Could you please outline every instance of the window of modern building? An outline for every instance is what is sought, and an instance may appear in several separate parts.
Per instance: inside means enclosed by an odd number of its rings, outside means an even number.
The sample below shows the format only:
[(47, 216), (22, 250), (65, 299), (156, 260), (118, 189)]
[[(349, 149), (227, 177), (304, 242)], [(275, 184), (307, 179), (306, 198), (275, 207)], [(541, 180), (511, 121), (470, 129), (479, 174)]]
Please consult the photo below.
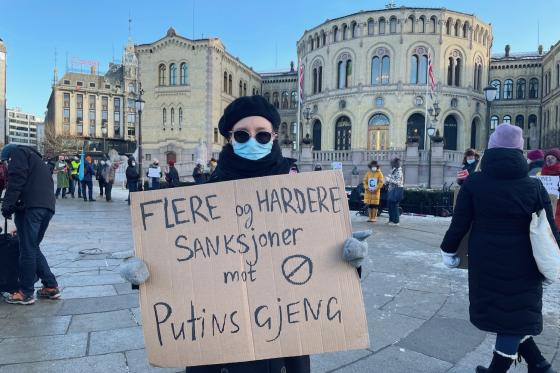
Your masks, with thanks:
[(113, 114), (114, 112), (113, 124), (114, 137), (120, 137), (121, 135), (121, 99), (120, 97), (115, 97), (113, 101), (114, 107)]
[(76, 97), (76, 121), (77, 127), (76, 125), (77, 131), (77, 135), (83, 135), (83, 95), (81, 94), (77, 94)]
[(504, 85), (503, 98), (507, 100), (511, 100), (513, 97), (513, 80), (509, 79), (508, 79), (504, 81)]
[(496, 87), (496, 93), (495, 100), (500, 100), (501, 98), (501, 81), (499, 80), (493, 80), (491, 83), (491, 87), (492, 85), (495, 89)]
[(539, 83), (538, 79), (534, 78), (531, 78), (529, 82), (529, 99), (534, 99), (539, 97), (538, 92), (539, 87)]
[(96, 84), (94, 83), (89, 83), (89, 87), (91, 88), (95, 88), (96, 86)]
[(159, 86), (164, 86), (166, 82), (166, 67), (164, 64), (160, 64), (159, 66), (158, 73), (158, 78)]
[(186, 85), (188, 81), (188, 67), (187, 63), (182, 62), (180, 66), (180, 84), (182, 85)]
[(96, 97), (95, 95), (91, 95), (87, 98), (89, 99), (89, 113), (88, 117), (89, 121), (89, 136), (91, 137), (95, 137), (96, 135)]

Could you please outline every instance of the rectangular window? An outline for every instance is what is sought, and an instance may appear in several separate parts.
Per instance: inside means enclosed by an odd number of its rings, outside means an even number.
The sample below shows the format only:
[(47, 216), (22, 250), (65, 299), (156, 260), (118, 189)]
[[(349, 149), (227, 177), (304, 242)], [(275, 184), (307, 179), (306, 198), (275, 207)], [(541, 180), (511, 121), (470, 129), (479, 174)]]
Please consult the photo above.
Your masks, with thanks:
[(101, 99), (102, 107), (101, 118), (101, 122), (102, 128), (104, 128), (108, 130), (108, 97), (106, 96), (102, 96)]
[(69, 108), (70, 106), (70, 94), (68, 93), (64, 93), (63, 100), (64, 98), (64, 108)]
[(64, 83), (66, 85), (70, 85), (70, 80), (64, 80), (63, 84)]
[(94, 95), (90, 95), (89, 98), (89, 109), (91, 110), (95, 110), (96, 106), (96, 96)]
[(88, 85), (92, 88), (95, 88), (96, 84), (95, 86), (95, 83), (91, 83)]
[(79, 94), (76, 97), (76, 117), (77, 131), (77, 135), (83, 135), (83, 95)]
[(70, 108), (64, 108), (63, 121), (65, 123), (69, 123), (70, 121)]
[(114, 98), (114, 136), (119, 136), (120, 138), (121, 118), (121, 110), (120, 106), (121, 104), (121, 100), (119, 97), (115, 97), (117, 98)]
[(110, 85), (106, 84), (105, 87), (105, 89), (109, 89), (112, 87)]
[(79, 81), (75, 84), (78, 86), (83, 86), (83, 82)]
[(95, 137), (96, 135), (96, 111), (94, 110), (89, 110), (89, 136), (91, 137)]

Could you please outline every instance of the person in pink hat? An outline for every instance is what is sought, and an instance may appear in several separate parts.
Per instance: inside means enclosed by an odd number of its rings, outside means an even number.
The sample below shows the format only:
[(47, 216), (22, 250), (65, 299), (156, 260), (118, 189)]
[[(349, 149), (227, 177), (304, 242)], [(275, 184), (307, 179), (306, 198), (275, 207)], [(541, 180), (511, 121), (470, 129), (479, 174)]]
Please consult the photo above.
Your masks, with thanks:
[(539, 176), (544, 165), (544, 157), (545, 155), (543, 151), (539, 149), (535, 150), (533, 150), (528, 152), (527, 156), (529, 163), (529, 176)]
[(523, 153), (524, 142), (521, 128), (508, 124), (500, 124), (491, 136), (487, 149), (481, 161), (481, 171), (474, 173), (467, 178), (460, 189), (451, 224), (441, 245), (443, 263), (449, 267), (459, 266), (458, 247), (470, 228), (470, 235), (468, 247), (469, 309), (471, 323), (480, 330), (497, 334), (493, 356), (489, 367), (477, 366), (476, 373), (495, 372), (507, 372), (519, 355), (527, 362), (530, 372), (550, 373), (555, 371), (541, 353), (532, 337), (541, 334), (543, 330), (542, 301), (543, 289), (543, 277), (537, 267), (532, 251), (529, 230), (532, 214), (537, 206), (546, 210), (549, 223), (558, 242), (560, 238), (552, 213), (552, 208), (548, 194), (541, 182), (528, 176), (528, 165)]

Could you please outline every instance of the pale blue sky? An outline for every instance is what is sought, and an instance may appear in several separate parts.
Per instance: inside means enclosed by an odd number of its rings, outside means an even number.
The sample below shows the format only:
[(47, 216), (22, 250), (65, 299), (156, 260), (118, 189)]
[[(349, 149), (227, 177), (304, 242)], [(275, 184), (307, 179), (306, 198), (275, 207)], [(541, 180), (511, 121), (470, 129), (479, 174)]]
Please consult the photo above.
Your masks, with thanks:
[[(290, 61), (296, 60), (296, 42), (305, 30), (330, 19), (362, 10), (382, 9), (388, 1), (342, 0), (309, 0), (287, 1), (249, 0), (135, 0), (93, 0), (0, 0), (0, 35), (8, 50), (7, 93), (9, 107), (18, 107), (43, 116), (50, 93), (55, 47), (58, 52), (59, 77), (64, 73), (66, 56), (99, 60), (101, 70), (105, 70), (113, 55), (119, 60), (128, 34), (128, 18), (130, 12), (132, 19), (132, 35), (135, 43), (148, 43), (163, 37), (169, 26), (174, 26), (179, 34), (189, 38), (193, 37), (193, 1), (195, 12), (194, 32), (196, 37), (221, 37), (228, 51), (258, 71), (288, 68)], [(537, 50), (537, 24), (540, 24), (540, 42), (546, 50), (560, 39), (558, 20), (560, 1), (556, 0), (504, 0), (434, 1), (412, 0), (405, 2), (396, 2), (397, 6), (443, 7), (477, 15), (484, 21), (492, 23), (494, 32), (493, 52), (501, 52), (508, 43), (512, 45), (512, 52)]]

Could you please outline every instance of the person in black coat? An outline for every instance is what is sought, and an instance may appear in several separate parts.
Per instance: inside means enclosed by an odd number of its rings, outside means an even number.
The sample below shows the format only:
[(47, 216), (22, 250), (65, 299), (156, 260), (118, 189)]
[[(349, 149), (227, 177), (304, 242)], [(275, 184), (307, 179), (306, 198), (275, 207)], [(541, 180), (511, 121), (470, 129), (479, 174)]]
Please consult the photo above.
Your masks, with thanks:
[(127, 187), (129, 191), (128, 203), (130, 206), (130, 193), (137, 192), (138, 190), (138, 186), (140, 175), (139, 177), (139, 172), (137, 169), (135, 160), (132, 156), (128, 160), (128, 166), (126, 170)]
[[(462, 166), (463, 164), (462, 170), (465, 171), (465, 169), (468, 173), (467, 177), (475, 172), (479, 162), (479, 155), (472, 149), (467, 149), (465, 152), (463, 161)], [(464, 178), (458, 178), (457, 181), (458, 185), (462, 185), (463, 184), (466, 177)]]
[(15, 223), (19, 240), (20, 255), (18, 264), (20, 289), (6, 298), (6, 302), (13, 304), (29, 305), (34, 303), (34, 285), (36, 281), (36, 276), (42, 280), (43, 288), (37, 290), (37, 296), (46, 298), (55, 299), (60, 297), (57, 281), (40, 249), (40, 244), (55, 212), (54, 182), (49, 168), (44, 162), (41, 155), (31, 147), (8, 144), (2, 149), (1, 156), (2, 161), (8, 161), (8, 184), (1, 210), (4, 217), (9, 220), (15, 212)]
[(543, 277), (538, 270), (532, 251), (529, 234), (532, 213), (544, 207), (551, 227), (558, 241), (559, 237), (552, 213), (552, 208), (547, 192), (540, 181), (532, 179), (527, 175), (528, 167), (522, 151), (523, 147), (522, 132), (518, 127), (502, 123), (490, 137), (489, 149), (485, 152), (481, 165), (481, 172), (472, 173), (465, 181), (459, 193), (452, 221), (441, 245), (443, 261), (450, 268), (459, 264), (455, 254), (463, 237), (471, 229), (468, 249), (470, 320), (478, 329), (497, 334), (495, 350), (490, 368), (478, 367), (476, 372), (506, 372), (519, 354), (528, 362), (530, 372), (553, 372), (531, 337), (540, 334), (543, 329), (542, 304), (542, 287)]
[(166, 174), (166, 180), (168, 184), (168, 187), (171, 188), (178, 187), (180, 184), (180, 180), (178, 172), (176, 168), (175, 167), (175, 163), (173, 160), (169, 160), (171, 161), (168, 161), (169, 170)]

